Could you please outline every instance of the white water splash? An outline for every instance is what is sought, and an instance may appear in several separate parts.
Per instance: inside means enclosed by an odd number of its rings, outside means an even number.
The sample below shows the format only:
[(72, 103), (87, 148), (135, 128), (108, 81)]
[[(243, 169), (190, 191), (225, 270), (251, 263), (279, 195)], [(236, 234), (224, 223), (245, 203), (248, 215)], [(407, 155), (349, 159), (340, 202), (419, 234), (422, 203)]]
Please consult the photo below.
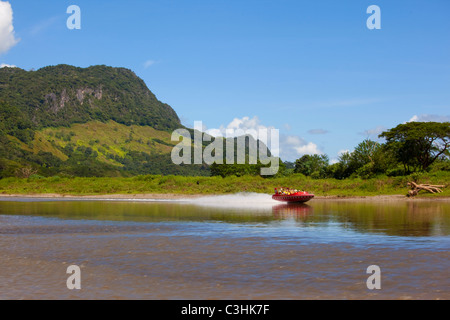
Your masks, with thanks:
[(226, 195), (208, 196), (192, 199), (187, 199), (182, 201), (187, 203), (193, 204), (201, 206), (231, 208), (241, 208), (264, 209), (270, 208), (278, 203), (272, 199), (271, 195), (266, 194), (254, 193), (236, 193), (238, 194)]

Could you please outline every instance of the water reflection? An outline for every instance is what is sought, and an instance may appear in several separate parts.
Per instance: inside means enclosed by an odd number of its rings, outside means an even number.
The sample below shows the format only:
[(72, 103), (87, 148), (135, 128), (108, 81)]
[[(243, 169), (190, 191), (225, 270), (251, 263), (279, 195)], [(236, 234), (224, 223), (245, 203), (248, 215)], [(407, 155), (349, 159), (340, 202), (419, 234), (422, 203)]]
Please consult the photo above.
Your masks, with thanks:
[(286, 204), (276, 205), (272, 207), (272, 210), (274, 218), (279, 220), (288, 219), (294, 219), (297, 221), (306, 222), (314, 212), (314, 208), (306, 204), (288, 203), (290, 204)]
[(379, 233), (392, 236), (444, 236), (450, 234), (450, 203), (442, 201), (433, 202), (427, 201), (369, 202), (321, 201), (313, 204), (316, 211), (327, 213), (326, 215), (317, 215), (313, 218), (315, 222), (319, 222), (334, 221), (340, 223), (347, 228), (351, 228), (357, 231), (367, 233)]
[(235, 224), (258, 223), (269, 226), (281, 220), (294, 220), (302, 223), (298, 224), (298, 228), (307, 228), (313, 226), (338, 226), (343, 230), (351, 230), (360, 233), (369, 233), (382, 234), (390, 236), (416, 236), (425, 237), (450, 235), (450, 203), (446, 201), (400, 201), (394, 202), (314, 200), (307, 204), (283, 204), (267, 201), (259, 201), (259, 205), (254, 207), (248, 206), (239, 207), (236, 203), (228, 209), (225, 202), (218, 202), (221, 206), (206, 205), (202, 202), (118, 202), (96, 201), (0, 201), (0, 215), (21, 215), (50, 217), (64, 219), (83, 220), (153, 222), (188, 221), (196, 222), (209, 221), (215, 221)]

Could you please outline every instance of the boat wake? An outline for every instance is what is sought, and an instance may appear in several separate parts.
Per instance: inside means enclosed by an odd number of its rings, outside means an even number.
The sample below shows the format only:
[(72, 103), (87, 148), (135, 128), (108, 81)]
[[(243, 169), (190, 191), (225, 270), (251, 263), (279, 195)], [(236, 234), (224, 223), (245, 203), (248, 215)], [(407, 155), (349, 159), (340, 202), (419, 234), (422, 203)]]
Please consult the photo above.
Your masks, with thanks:
[(227, 195), (208, 196), (192, 199), (187, 199), (182, 201), (188, 203), (200, 206), (222, 208), (237, 208), (260, 209), (269, 209), (278, 203), (272, 199), (271, 195), (266, 194), (254, 193), (246, 193), (242, 192), (237, 194)]

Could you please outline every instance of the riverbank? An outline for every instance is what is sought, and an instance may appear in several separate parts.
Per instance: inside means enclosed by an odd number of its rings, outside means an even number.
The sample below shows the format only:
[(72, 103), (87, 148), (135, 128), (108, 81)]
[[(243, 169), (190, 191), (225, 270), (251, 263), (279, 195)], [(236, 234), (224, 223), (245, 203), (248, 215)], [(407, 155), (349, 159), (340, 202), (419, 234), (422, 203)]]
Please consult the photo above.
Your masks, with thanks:
[[(118, 194), (96, 195), (88, 195), (82, 196), (78, 195), (56, 194), (0, 194), (0, 200), (9, 201), (14, 201), (18, 199), (23, 200), (23, 199), (34, 200), (40, 199), (51, 200), (88, 201), (134, 201), (157, 200), (167, 200), (165, 201), (177, 200), (194, 199), (206, 197), (223, 196), (227, 194), (216, 194), (212, 195), (196, 194), (154, 194)], [(438, 197), (420, 196), (412, 198), (402, 195), (376, 195), (374, 196), (315, 196), (313, 200), (353, 201), (387, 202), (404, 201), (450, 201), (450, 197), (436, 196)]]
[[(93, 178), (70, 178), (52, 177), (48, 178), (34, 177), (26, 179), (14, 178), (0, 179), (0, 196), (11, 197), (40, 197), (61, 198), (78, 197), (126, 199), (179, 199), (203, 196), (234, 194), (242, 192), (266, 194), (273, 194), (275, 187), (290, 187), (314, 193), (317, 199), (366, 199), (371, 196), (381, 200), (388, 199), (409, 199), (405, 196), (408, 191), (407, 183), (414, 177), (383, 177), (368, 179), (347, 179), (343, 180), (329, 179), (313, 179), (300, 175), (296, 175), (274, 178), (264, 178), (252, 176), (234, 177), (194, 177), (149, 175), (126, 178), (111, 177)], [(414, 178), (416, 182), (445, 185), (450, 181), (450, 173), (445, 172), (438, 175), (430, 174)], [(420, 193), (415, 199), (423, 198), (430, 199), (450, 198), (450, 188), (446, 187), (441, 194)]]

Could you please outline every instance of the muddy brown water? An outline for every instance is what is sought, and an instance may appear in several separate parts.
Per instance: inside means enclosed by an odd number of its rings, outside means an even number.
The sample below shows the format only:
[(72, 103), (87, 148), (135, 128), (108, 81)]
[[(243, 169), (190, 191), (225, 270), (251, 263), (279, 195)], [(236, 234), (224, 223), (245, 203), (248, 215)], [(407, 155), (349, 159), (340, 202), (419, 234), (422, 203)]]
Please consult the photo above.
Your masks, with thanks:
[[(353, 201), (313, 200), (304, 205), (287, 205), (274, 202), (269, 196), (253, 194), (235, 195), (170, 201), (80, 200), (72, 199), (68, 201), (45, 199), (6, 198), (0, 200), (0, 299), (295, 299), (450, 299), (449, 269), (450, 265), (450, 201)], [(78, 265), (81, 271), (81, 290), (69, 290), (66, 285), (67, 269), (71, 265)], [(369, 275), (366, 271), (369, 265), (378, 265), (381, 271), (381, 289), (369, 290), (366, 284)]]

